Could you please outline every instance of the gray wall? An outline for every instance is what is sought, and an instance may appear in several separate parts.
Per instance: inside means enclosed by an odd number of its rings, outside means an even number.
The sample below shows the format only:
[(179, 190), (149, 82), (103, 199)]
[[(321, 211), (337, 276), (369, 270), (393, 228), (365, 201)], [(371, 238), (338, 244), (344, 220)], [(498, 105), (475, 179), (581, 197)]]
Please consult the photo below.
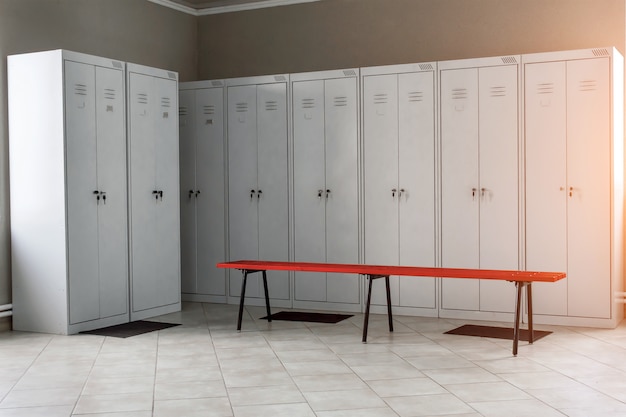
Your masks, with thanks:
[(323, 0), (319, 2), (199, 17), (199, 79), (210, 79), (280, 73), (303, 72), (328, 69), (431, 61), (606, 46), (615, 46), (624, 54), (625, 34), (625, 0)]
[[(197, 60), (197, 22), (195, 17), (143, 0), (0, 0), (0, 106), (0, 305), (11, 302), (9, 210), (8, 157), (8, 138), (6, 56), (12, 54), (51, 49), (65, 49), (177, 71), (182, 81), (196, 80)], [(8, 328), (9, 319), (0, 319), (0, 328)]]

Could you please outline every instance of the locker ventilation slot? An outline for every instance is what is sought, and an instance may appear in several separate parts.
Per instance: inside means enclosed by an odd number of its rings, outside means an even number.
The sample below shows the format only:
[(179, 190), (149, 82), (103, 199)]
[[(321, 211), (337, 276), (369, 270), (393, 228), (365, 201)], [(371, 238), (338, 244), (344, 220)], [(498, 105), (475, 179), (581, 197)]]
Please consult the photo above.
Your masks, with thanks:
[(279, 75), (281, 76), (275, 76), (274, 79), (279, 82), (286, 82), (287, 80), (285, 76)]
[(592, 51), (594, 56), (609, 56), (609, 52), (605, 49), (593, 49)]
[(240, 103), (236, 103), (235, 107), (236, 111), (236, 112), (243, 113), (247, 112), (248, 110), (248, 103), (244, 102)]
[(137, 103), (142, 104), (147, 104), (148, 102), (148, 95), (145, 93), (138, 93), (137, 96)]
[(104, 98), (106, 99), (115, 100), (116, 96), (116, 91), (113, 89), (104, 89)]
[(336, 96), (338, 97), (334, 97), (334, 106), (337, 107), (344, 107), (348, 105), (348, 100), (346, 96)]
[(580, 81), (579, 82), (579, 91), (595, 91), (597, 88), (597, 81), (595, 80), (582, 80)]
[(187, 116), (188, 114), (188, 108), (183, 106), (184, 107), (179, 107), (179, 116)]
[(203, 114), (208, 115), (213, 115), (215, 112), (215, 106), (213, 105), (204, 105), (203, 108)]
[(408, 95), (408, 101), (411, 102), (419, 102), (423, 101), (423, 92), (419, 91), (415, 91), (417, 92), (409, 92)]
[(265, 104), (265, 110), (268, 111), (273, 111), (278, 110), (278, 102), (276, 101), (266, 101)]
[(508, 56), (510, 57), (502, 57), (501, 59), (504, 64), (517, 64), (518, 62), (516, 58), (512, 56)]
[(121, 62), (117, 61), (112, 61), (112, 65), (114, 68), (123, 69), (123, 64)]
[(452, 99), (467, 99), (468, 97), (468, 93), (467, 89), (463, 88), (452, 89)]
[(162, 97), (161, 100), (161, 106), (167, 108), (171, 107), (170, 106), (170, 98), (168, 97)]
[(491, 96), (492, 97), (503, 97), (507, 95), (506, 92), (506, 86), (492, 86), (490, 90)]
[(213, 87), (220, 87), (224, 86), (224, 83), (221, 81), (212, 81), (211, 84)]
[(305, 98), (301, 100), (301, 105), (303, 109), (309, 109), (314, 108), (316, 107), (314, 98)]
[(343, 72), (345, 76), (353, 77), (357, 75), (355, 71), (353, 70), (344, 70)]
[(550, 94), (554, 93), (554, 84), (552, 83), (541, 83), (537, 85), (537, 93), (540, 94)]
[(430, 70), (434, 70), (434, 68), (432, 64), (419, 64), (419, 68), (422, 70), (426, 71)]
[(374, 104), (387, 104), (388, 102), (388, 96), (386, 93), (383, 93), (379, 94), (375, 94), (374, 97)]
[(173, 72), (168, 72), (168, 77), (171, 79), (176, 80), (177, 78), (177, 74)]
[(83, 84), (75, 84), (75, 94), (77, 95), (81, 95), (86, 96), (87, 94), (87, 86)]

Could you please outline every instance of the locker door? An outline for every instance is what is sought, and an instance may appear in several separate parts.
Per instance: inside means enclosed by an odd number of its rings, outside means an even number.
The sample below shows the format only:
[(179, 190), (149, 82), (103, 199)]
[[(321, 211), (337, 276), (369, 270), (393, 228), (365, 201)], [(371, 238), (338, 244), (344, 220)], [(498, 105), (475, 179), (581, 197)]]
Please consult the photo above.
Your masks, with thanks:
[[(397, 265), (399, 261), (399, 229), (398, 206), (399, 195), (398, 162), (399, 155), (398, 144), (398, 76), (394, 74), (363, 77), (364, 106), (363, 113), (364, 172), (365, 262), (369, 264)], [(386, 305), (386, 296), (384, 286), (375, 285), (372, 292), (372, 303)], [(392, 303), (397, 306), (399, 297), (398, 279), (394, 276), (391, 280), (392, 288)]]
[[(326, 262), (326, 199), (324, 117), (324, 80), (319, 80), (294, 82), (292, 86), (294, 161), (294, 231), (295, 261), (304, 262)], [(296, 272), (294, 284), (295, 299), (307, 301), (327, 301), (326, 274), (316, 273)]]
[(196, 157), (198, 153), (196, 147), (197, 140), (196, 135), (195, 115), (196, 113), (195, 102), (196, 90), (180, 90), (179, 95), (179, 142), (180, 164), (180, 190), (181, 230), (181, 288), (183, 293), (197, 293), (197, 249), (196, 200), (195, 194), (196, 188)]
[(98, 262), (98, 238), (97, 199), (93, 193), (97, 190), (96, 151), (95, 71), (93, 65), (65, 61), (66, 145), (67, 216), (68, 226), (69, 280), (70, 324), (96, 319), (100, 317), (100, 308)]
[(196, 165), (196, 189), (199, 193), (196, 198), (197, 240), (197, 253), (202, 254), (197, 260), (197, 289), (200, 294), (226, 295), (225, 271), (215, 268), (215, 264), (225, 259), (225, 231), (224, 222), (225, 218), (224, 145), (224, 89), (220, 87), (197, 90), (195, 105), (195, 127), (197, 156), (204, 162)]
[[(480, 211), (480, 269), (519, 269), (519, 255), (518, 176), (518, 66), (504, 66), (479, 68), (479, 107)], [(483, 280), (480, 284), (480, 309), (484, 311), (511, 312), (515, 295), (515, 287), (507, 282), (498, 282)]]
[(567, 62), (567, 137), (568, 265), (568, 315), (572, 316), (610, 318), (610, 280), (605, 277), (610, 277), (611, 207), (611, 164), (609, 90), (609, 58), (600, 58)]
[(157, 191), (156, 176), (156, 143), (155, 138), (157, 134), (155, 122), (158, 106), (155, 102), (158, 98), (153, 86), (153, 77), (136, 73), (129, 73), (129, 115), (130, 180), (132, 240), (132, 311), (135, 312), (147, 309), (158, 305), (159, 299), (153, 277), (160, 273), (154, 258), (159, 246), (156, 230), (157, 206), (158, 201), (153, 191)]
[[(288, 156), (287, 137), (288, 133), (287, 118), (287, 83), (260, 84), (257, 89), (258, 191), (257, 197), (259, 222), (258, 223), (259, 242), (258, 251), (260, 259), (284, 261), (289, 261), (289, 229), (288, 176)], [(267, 280), (272, 298), (285, 299), (290, 299), (289, 276), (287, 271), (271, 273)], [(261, 280), (256, 275), (254, 279)]]
[[(442, 209), (442, 267), (479, 268), (479, 199), (478, 154), (478, 71), (475, 67), (467, 69), (446, 70), (441, 72), (441, 95)], [(479, 310), (479, 284), (477, 280), (454, 279), (456, 280), (442, 280), (442, 308), (447, 309)]]
[(98, 209), (99, 257), (99, 267), (100, 317), (106, 317), (128, 313), (128, 263), (127, 196), (125, 108), (124, 83), (124, 71), (96, 67), (96, 103), (97, 125), (97, 164), (98, 190), (103, 193)]
[[(566, 64), (562, 62), (525, 64), (525, 103), (526, 213), (526, 266), (527, 270), (567, 271), (567, 235), (566, 148)], [(535, 314), (567, 315), (567, 286), (568, 278), (555, 283), (545, 284), (539, 283), (533, 284), (533, 306)]]
[(153, 85), (156, 97), (156, 107), (153, 122), (155, 126), (156, 154), (156, 183), (160, 196), (156, 203), (156, 228), (157, 250), (154, 255), (158, 273), (156, 282), (152, 281), (158, 288), (155, 307), (177, 303), (180, 299), (180, 257), (179, 164), (178, 141), (178, 94), (176, 81), (163, 78), (155, 78)]
[[(258, 259), (258, 213), (257, 190), (257, 109), (256, 86), (252, 85), (229, 87), (227, 91), (228, 103), (228, 149), (229, 173), (228, 177), (229, 185), (229, 236), (230, 260)], [(239, 296), (241, 287), (241, 275), (238, 270), (230, 273), (230, 291), (232, 296)], [(246, 294), (252, 296), (258, 296), (259, 292), (258, 283), (251, 279), (246, 290)]]
[[(399, 265), (435, 266), (435, 172), (434, 159), (435, 129), (434, 72), (421, 72), (398, 75), (398, 189), (403, 193), (398, 196), (399, 222)], [(436, 308), (436, 281), (430, 278), (399, 277), (399, 305), (404, 306), (430, 308)]]
[[(358, 142), (358, 111), (357, 78), (339, 78), (325, 80), (325, 122), (326, 154), (326, 188), (328, 192), (326, 203), (326, 258), (329, 263), (358, 263)], [(327, 287), (327, 298), (328, 302), (353, 303), (360, 303), (358, 275), (350, 276), (328, 274)]]

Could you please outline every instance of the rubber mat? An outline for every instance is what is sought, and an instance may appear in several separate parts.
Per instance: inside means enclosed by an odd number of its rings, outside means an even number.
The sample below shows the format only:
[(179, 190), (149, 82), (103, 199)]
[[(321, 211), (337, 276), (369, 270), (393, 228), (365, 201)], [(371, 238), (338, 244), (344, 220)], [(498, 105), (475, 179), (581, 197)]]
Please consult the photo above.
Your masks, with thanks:
[(82, 334), (86, 334), (106, 336), (122, 338), (126, 338), (155, 331), (166, 329), (171, 327), (178, 326), (178, 324), (167, 323), (147, 321), (136, 321), (102, 328), (88, 331), (80, 332)]
[[(271, 319), (279, 321), (300, 321), (305, 322), (328, 323), (334, 324), (353, 316), (353, 315), (322, 313), (303, 312), (291, 311), (280, 311), (282, 312), (275, 313), (271, 315)], [(266, 316), (260, 319), (268, 319), (268, 317)]]
[[(490, 326), (472, 325), (465, 325), (444, 333), (447, 334), (484, 337), (492, 338), (513, 340), (514, 332), (513, 328), (494, 327)], [(536, 341), (552, 333), (553, 332), (547, 331), (533, 330), (534, 337), (534, 341)], [(528, 341), (529, 332), (525, 329), (520, 329), (520, 336), (519, 340)]]

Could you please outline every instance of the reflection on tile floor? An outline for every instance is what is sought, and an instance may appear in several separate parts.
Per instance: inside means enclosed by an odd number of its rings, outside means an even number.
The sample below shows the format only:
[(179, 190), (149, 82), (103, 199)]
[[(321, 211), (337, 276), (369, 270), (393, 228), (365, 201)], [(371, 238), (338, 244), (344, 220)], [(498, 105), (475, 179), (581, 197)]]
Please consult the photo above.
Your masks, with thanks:
[(387, 332), (386, 315), (372, 315), (367, 344), (361, 343), (362, 314), (336, 324), (280, 322), (268, 323), (258, 318), (265, 316), (263, 307), (247, 307), (242, 332), (235, 332), (237, 305), (185, 303), (182, 312), (152, 319), (182, 324), (177, 327), (125, 339), (88, 335), (61, 336), (19, 332), (0, 332), (0, 417), (14, 416), (167, 417), (215, 416), (220, 417), (284, 417), (316, 416), (320, 417), (511, 416), (626, 417), (626, 322), (614, 330), (540, 326), (555, 333), (530, 345), (521, 341), (518, 357), (511, 356), (511, 341), (442, 334), (466, 322), (456, 320), (395, 316), (393, 335)]

